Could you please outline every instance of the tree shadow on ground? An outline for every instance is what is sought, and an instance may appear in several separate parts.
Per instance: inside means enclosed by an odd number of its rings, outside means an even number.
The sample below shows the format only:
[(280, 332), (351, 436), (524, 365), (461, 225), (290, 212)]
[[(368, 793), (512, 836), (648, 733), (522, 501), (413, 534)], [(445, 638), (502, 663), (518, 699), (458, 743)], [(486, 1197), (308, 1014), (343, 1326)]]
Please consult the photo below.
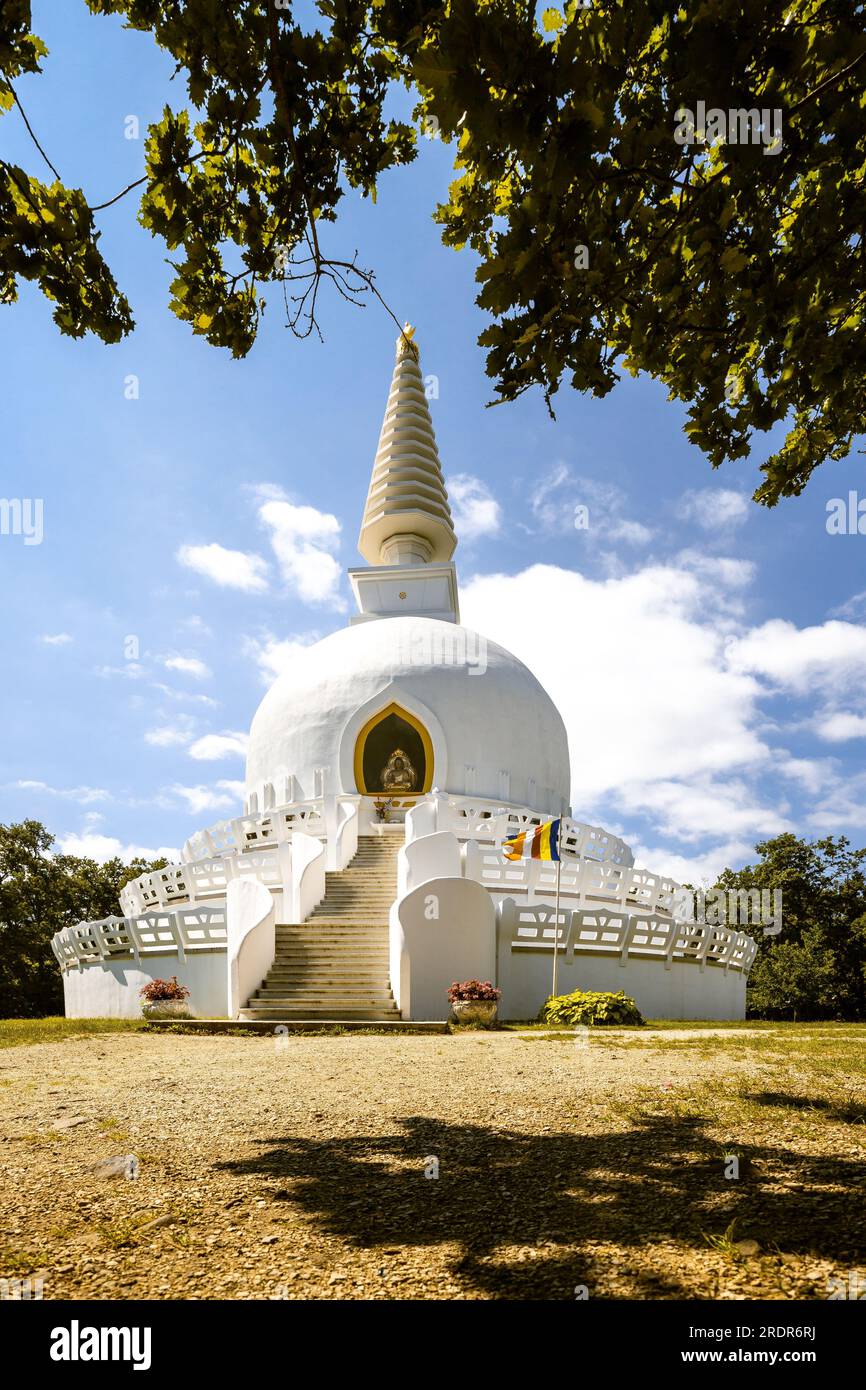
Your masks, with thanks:
[(779, 1092), (762, 1091), (757, 1093), (743, 1094), (743, 1099), (763, 1106), (810, 1111), (819, 1111), (835, 1122), (847, 1124), (866, 1124), (866, 1104), (855, 1102), (840, 1104), (824, 1099)]
[[(277, 1195), (301, 1208), (327, 1233), (358, 1249), (458, 1246), (449, 1261), (452, 1271), (484, 1294), (513, 1299), (575, 1298), (575, 1287), (584, 1283), (593, 1297), (594, 1271), (621, 1259), (627, 1277), (614, 1282), (622, 1297), (695, 1298), (688, 1272), (655, 1274), (642, 1261), (629, 1261), (629, 1252), (663, 1240), (706, 1250), (705, 1233), (721, 1234), (735, 1217), (738, 1236), (757, 1239), (761, 1248), (824, 1257), (849, 1267), (866, 1252), (862, 1197), (866, 1164), (839, 1157), (799, 1153), (787, 1147), (732, 1144), (741, 1161), (741, 1180), (725, 1180), (725, 1146), (705, 1132), (707, 1123), (702, 1117), (647, 1116), (632, 1121), (632, 1129), (614, 1134), (548, 1133), (533, 1135), (480, 1125), (456, 1124), (419, 1116), (405, 1117), (394, 1134), (311, 1138), (288, 1135), (257, 1141), (258, 1154), (220, 1165), (224, 1170), (293, 1183)], [(438, 1158), (439, 1178), (424, 1179), (425, 1161)], [(775, 1184), (796, 1171), (796, 1192)]]

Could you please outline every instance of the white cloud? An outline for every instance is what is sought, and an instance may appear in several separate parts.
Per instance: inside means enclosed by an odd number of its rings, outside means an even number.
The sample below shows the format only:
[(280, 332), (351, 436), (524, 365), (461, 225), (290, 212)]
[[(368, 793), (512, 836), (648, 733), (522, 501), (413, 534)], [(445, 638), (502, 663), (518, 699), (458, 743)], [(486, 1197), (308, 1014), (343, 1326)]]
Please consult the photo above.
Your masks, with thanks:
[(74, 639), (71, 634), (65, 632), (61, 632), (56, 634), (43, 634), (39, 640), (44, 644), (52, 646), (57, 646), (66, 645), (72, 643)]
[(648, 544), (653, 538), (653, 531), (642, 523), (629, 520), (621, 520), (610, 524), (606, 529), (605, 538), (611, 540), (621, 540), (629, 544), (644, 545)]
[(182, 545), (176, 557), (180, 564), (202, 575), (218, 585), (251, 593), (264, 592), (267, 588), (267, 564), (261, 557), (255, 554), (225, 548), (216, 542), (205, 545)]
[(95, 668), (95, 674), (102, 678), (119, 677), (123, 679), (136, 680), (144, 678), (147, 674), (145, 667), (140, 662), (130, 661), (121, 667), (103, 666)]
[(760, 766), (770, 759), (770, 750), (754, 729), (756, 701), (762, 689), (751, 675), (730, 671), (716, 618), (727, 599), (724, 574), (711, 579), (674, 565), (652, 565), (624, 577), (595, 581), (570, 571), (539, 564), (519, 574), (478, 577), (460, 595), (464, 621), (516, 653), (540, 679), (560, 709), (568, 729), (572, 758), (573, 796), (577, 807), (590, 808), (628, 784), (695, 780)]
[(729, 647), (729, 658), (734, 669), (766, 677), (780, 687), (806, 694), (817, 685), (838, 689), (841, 684), (861, 685), (866, 675), (866, 627), (835, 620), (828, 621), (823, 624), (800, 629), (787, 620), (774, 619), (753, 630)]
[(322, 603), (341, 608), (346, 606), (338, 593), (343, 571), (334, 553), (339, 549), (341, 526), (336, 516), (305, 505), (297, 506), (288, 501), (271, 497), (259, 506), (259, 519), (266, 529), (283, 578), (292, 591), (307, 603)]
[(694, 782), (655, 780), (651, 782), (627, 784), (619, 789), (617, 800), (627, 813), (639, 812), (650, 816), (659, 833), (685, 841), (698, 841), (710, 836), (724, 835), (732, 838), (769, 837), (793, 828), (790, 821), (775, 809), (755, 802), (747, 785), (739, 779), (723, 781), (711, 777)]
[(445, 480), (452, 508), (454, 525), (459, 539), (468, 542), (483, 536), (497, 534), (501, 527), (501, 507), (483, 480), (468, 474), (457, 474)]
[(642, 844), (634, 847), (636, 867), (671, 877), (679, 883), (691, 883), (697, 887), (713, 885), (722, 870), (739, 866), (755, 858), (753, 842), (733, 840), (714, 847), (703, 853), (687, 856), (671, 852), (666, 846), (648, 847)]
[[(712, 555), (705, 552), (687, 548), (677, 554), (673, 563), (688, 570), (715, 585), (721, 585), (723, 591), (738, 591), (753, 583), (757, 574), (757, 566), (751, 561), (739, 558)], [(731, 606), (727, 597), (723, 598), (721, 590), (718, 596), (720, 607), (723, 601), (726, 608)], [(740, 607), (738, 597), (735, 606)]]
[[(516, 575), (484, 575), (473, 580), (460, 595), (464, 621), (512, 651), (537, 675), (562, 713), (569, 735), (575, 815), (607, 825), (620, 820), (628, 828), (640, 823), (643, 840), (657, 847), (639, 851), (648, 868), (695, 880), (748, 858), (756, 841), (786, 831), (821, 833), (866, 829), (866, 775), (842, 775), (837, 759), (808, 757), (778, 745), (780, 729), (817, 734), (829, 744), (866, 736), (866, 715), (858, 699), (866, 673), (866, 628), (836, 620), (800, 629), (780, 618), (748, 630), (741, 615), (755, 569), (748, 561), (684, 551), (669, 562), (599, 579), (541, 564)], [(818, 697), (823, 709), (782, 725), (764, 715), (763, 701), (780, 693)], [(848, 686), (848, 709), (835, 707), (840, 689)], [(807, 802), (794, 812), (787, 791)], [(656, 835), (674, 846), (659, 850)]]
[(211, 734), (201, 737), (189, 747), (188, 752), (192, 758), (202, 761), (213, 761), (232, 756), (246, 756), (249, 735), (241, 732), (228, 731), (220, 734)]
[(248, 637), (244, 640), (244, 654), (254, 660), (258, 666), (263, 683), (269, 686), (284, 672), (290, 669), (302, 653), (313, 643), (320, 639), (320, 633), (313, 632), (298, 638), (281, 639), (267, 632), (258, 638)]
[[(588, 502), (587, 497), (580, 495), (587, 480), (574, 477), (567, 466), (560, 463), (552, 467), (545, 477), (538, 479), (531, 493), (531, 508), (537, 524), (544, 530), (552, 532), (573, 530), (575, 505)], [(565, 489), (574, 496), (562, 495)]]
[(204, 679), (210, 676), (211, 672), (206, 664), (197, 658), (175, 655), (163, 659), (163, 664), (167, 669), (192, 676), (197, 679)]
[(178, 628), (187, 630), (192, 633), (197, 637), (203, 639), (209, 638), (213, 635), (211, 627), (198, 615), (194, 614), (178, 621)]
[[(591, 541), (608, 542), (619, 541), (624, 544), (647, 545), (655, 534), (647, 524), (627, 518), (622, 514), (627, 500), (621, 489), (612, 484), (572, 473), (568, 466), (560, 463), (553, 467), (544, 481), (540, 481), (534, 489), (531, 506), (537, 526), (544, 531), (566, 533), (573, 531)], [(577, 507), (585, 507), (588, 512), (588, 525), (576, 527)]]
[(203, 812), (235, 809), (239, 815), (243, 801), (243, 783), (229, 780), (220, 780), (213, 786), (187, 786), (180, 784), (173, 784), (168, 790), (171, 795), (183, 801), (191, 814), (197, 815)]
[(855, 620), (866, 612), (866, 589), (853, 595), (842, 604), (831, 610), (829, 616)]
[(127, 863), (136, 858), (151, 860), (163, 858), (173, 861), (180, 859), (177, 848), (162, 846), (154, 848), (133, 844), (125, 844), (117, 838), (89, 831), (79, 833), (71, 833), (57, 837), (57, 848), (64, 854), (92, 859), (100, 863), (116, 857)]
[(686, 492), (677, 505), (677, 515), (684, 520), (693, 521), (706, 531), (727, 530), (746, 521), (751, 504), (747, 495), (731, 489), (721, 488), (705, 488)]
[(152, 682), (153, 688), (168, 698), (178, 702), (203, 704), (215, 708), (219, 702), (211, 696), (201, 693), (175, 689), (158, 682)]
[(815, 832), (821, 834), (838, 834), (842, 828), (849, 830), (866, 830), (866, 773), (840, 779), (828, 794), (812, 808), (807, 818), (808, 825)]
[(51, 795), (74, 801), (82, 805), (88, 805), (97, 802), (111, 799), (111, 794), (103, 788), (84, 786), (69, 788), (57, 788), (38, 780), (30, 780), (22, 779), (11, 784), (15, 789)]
[(795, 757), (784, 751), (777, 754), (775, 765), (781, 775), (801, 784), (808, 792), (814, 794), (837, 782), (837, 775), (830, 759), (821, 760)]
[(175, 723), (157, 726), (145, 732), (145, 741), (152, 746), (159, 747), (166, 747), (181, 746), (187, 744), (193, 736), (195, 724), (189, 716), (184, 716)]
[(816, 720), (816, 731), (819, 737), (830, 742), (841, 742), (856, 738), (866, 737), (866, 716), (848, 712), (839, 711), (821, 716)]

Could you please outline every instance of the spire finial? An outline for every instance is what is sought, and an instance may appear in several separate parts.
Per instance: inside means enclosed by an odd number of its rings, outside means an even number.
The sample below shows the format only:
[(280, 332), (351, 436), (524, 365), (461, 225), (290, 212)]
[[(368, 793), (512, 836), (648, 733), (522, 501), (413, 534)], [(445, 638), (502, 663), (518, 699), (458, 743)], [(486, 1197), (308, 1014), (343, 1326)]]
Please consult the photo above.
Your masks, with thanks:
[(369, 565), (448, 561), (457, 545), (420, 366), (414, 326), (407, 322), (396, 344), (396, 361), (359, 538), (359, 550)]
[(396, 344), (398, 361), (403, 354), (411, 354), (417, 360), (419, 356), (419, 352), (417, 343), (413, 341), (416, 331), (415, 327), (407, 321), (404, 325)]

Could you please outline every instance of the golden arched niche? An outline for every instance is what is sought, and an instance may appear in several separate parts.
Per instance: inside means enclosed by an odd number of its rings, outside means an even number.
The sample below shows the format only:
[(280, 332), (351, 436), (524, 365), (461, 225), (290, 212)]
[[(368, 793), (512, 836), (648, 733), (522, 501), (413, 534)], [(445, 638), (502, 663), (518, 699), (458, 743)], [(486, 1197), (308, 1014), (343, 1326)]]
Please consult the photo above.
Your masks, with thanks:
[[(433, 785), (433, 747), (429, 733), (419, 720), (395, 701), (374, 714), (360, 730), (355, 744), (354, 767), (356, 788), (360, 793), (382, 797), (395, 796), (400, 798), (427, 793)], [(413, 786), (382, 785), (388, 778), (405, 777), (411, 769)]]

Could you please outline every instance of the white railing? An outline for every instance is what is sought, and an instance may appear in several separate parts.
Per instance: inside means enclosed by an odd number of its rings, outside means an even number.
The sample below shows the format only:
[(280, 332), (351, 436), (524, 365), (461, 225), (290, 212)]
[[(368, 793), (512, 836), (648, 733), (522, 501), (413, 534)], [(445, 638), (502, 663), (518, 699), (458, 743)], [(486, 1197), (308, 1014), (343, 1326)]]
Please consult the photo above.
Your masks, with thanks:
[[(552, 818), (550, 814), (482, 798), (433, 794), (407, 815), (407, 840), (438, 831), (451, 830), (459, 839), (493, 843), (498, 846), (504, 838), (544, 824)], [(564, 816), (561, 841), (564, 853), (584, 859), (629, 867), (633, 867), (634, 857), (630, 848), (623, 840), (600, 827)]]
[[(235, 852), (191, 863), (171, 865), (144, 875), (126, 885), (119, 895), (124, 916), (77, 924), (55, 935), (51, 946), (61, 968), (116, 956), (176, 951), (182, 959), (188, 949), (222, 949), (225, 945), (226, 898), (231, 883), (254, 882), (280, 897), (281, 920), (302, 921), (324, 895), (326, 842), (296, 828), (287, 839), (247, 853)], [(357, 805), (347, 800), (333, 809), (335, 851), (351, 859), (357, 848)], [(336, 867), (346, 867), (341, 858)]]
[(138, 916), (156, 907), (169, 907), (186, 901), (191, 904), (212, 899), (224, 900), (229, 882), (247, 878), (255, 878), (274, 891), (283, 891), (291, 880), (291, 843), (284, 842), (249, 855), (234, 854), (183, 865), (171, 865), (141, 876), (124, 887), (120, 893), (120, 904), (126, 916)]
[(231, 884), (227, 900), (227, 997), (229, 1018), (239, 1018), (241, 1009), (268, 973), (274, 961), (276, 948), (274, 901), (272, 895), (256, 881)]
[[(334, 867), (343, 867), (357, 845), (359, 795), (331, 798), (320, 797), (219, 822), (195, 834), (184, 844), (181, 864), (140, 876), (121, 891), (120, 903), (125, 915), (135, 916), (157, 907), (224, 896), (229, 883), (244, 873), (239, 856), (255, 853), (258, 867), (250, 872), (267, 883), (268, 871), (258, 857), (288, 842), (297, 830), (328, 842)], [(488, 865), (501, 862), (500, 843), (504, 837), (543, 823), (547, 817), (528, 808), (511, 807), (488, 799), (437, 795), (415, 802), (407, 814), (407, 841), (432, 831), (450, 829), (461, 839), (495, 846), (486, 857)], [(624, 841), (595, 826), (565, 818), (562, 840), (565, 853), (593, 863), (631, 868), (634, 857)], [(518, 883), (512, 872), (506, 883)]]
[[(181, 857), (184, 863), (250, 851), (288, 841), (294, 831), (299, 831), (322, 838), (326, 833), (325, 797), (293, 803), (259, 813), (254, 812), (229, 820), (220, 821), (190, 837), (184, 845)], [(341, 797), (340, 800), (354, 800), (359, 802), (360, 798)]]
[[(582, 907), (599, 900), (646, 911), (670, 911), (679, 885), (675, 880), (644, 870), (605, 861), (601, 862), (580, 858), (565, 858), (561, 861), (560, 894), (562, 899), (577, 899)], [(464, 874), (480, 882), (495, 894), (526, 894), (528, 898), (554, 896), (556, 889), (556, 866), (553, 862), (528, 860), (510, 861), (504, 858), (500, 844), (488, 845), (469, 840), (464, 847)], [(569, 907), (574, 908), (577, 904), (571, 900)]]
[(110, 917), (95, 922), (78, 924), (55, 934), (51, 945), (61, 969), (119, 957), (140, 958), (147, 955), (176, 953), (182, 962), (188, 954), (208, 950), (224, 950), (226, 946), (226, 911), (224, 905), (212, 906), (186, 907), (150, 912), (138, 917)]
[(507, 897), (498, 910), (499, 927), (509, 942), (512, 953), (527, 951), (552, 951), (555, 938), (563, 959), (586, 953), (619, 955), (622, 965), (630, 958), (651, 958), (663, 961), (667, 970), (675, 960), (696, 962), (702, 971), (708, 964), (738, 969), (748, 973), (757, 950), (757, 942), (746, 933), (725, 926), (702, 923), (681, 923), (669, 917), (642, 916), (623, 910), (574, 910), (560, 906), (558, 923), (554, 926), (555, 908), (550, 904), (519, 904)]
[(229, 883), (248, 875), (279, 891), (287, 881), (287, 872), (279, 855), (289, 852), (293, 836), (299, 832), (326, 843), (330, 849), (329, 868), (342, 869), (357, 851), (359, 797), (348, 796), (308, 802), (220, 822), (190, 838), (183, 847), (182, 862), (138, 876), (120, 891), (120, 904), (125, 916), (137, 916), (153, 908), (217, 898), (224, 899)]
[(327, 867), (338, 871), (347, 866), (357, 852), (359, 828), (359, 802), (340, 799), (338, 803), (335, 828), (328, 845), (329, 861)]

